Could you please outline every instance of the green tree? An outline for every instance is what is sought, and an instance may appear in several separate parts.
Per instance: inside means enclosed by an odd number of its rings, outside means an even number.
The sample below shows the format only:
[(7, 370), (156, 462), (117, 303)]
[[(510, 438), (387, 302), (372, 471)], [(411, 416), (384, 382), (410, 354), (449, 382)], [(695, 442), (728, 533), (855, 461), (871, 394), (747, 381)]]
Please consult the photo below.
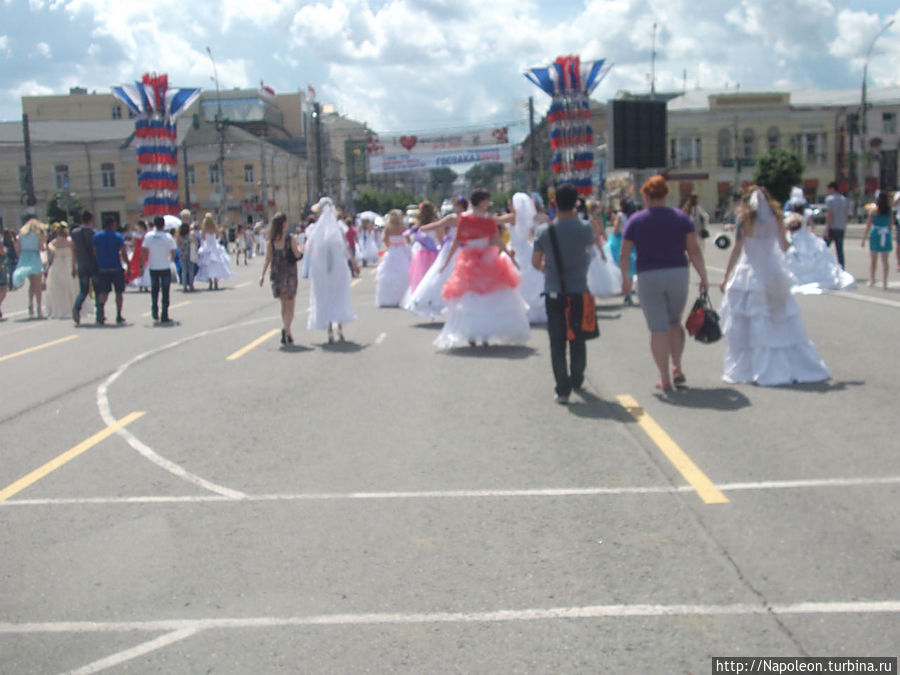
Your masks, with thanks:
[(754, 179), (755, 183), (765, 187), (776, 200), (783, 203), (790, 197), (791, 188), (801, 183), (804, 167), (801, 157), (794, 153), (783, 149), (772, 149), (757, 160), (757, 167)]
[(66, 221), (71, 225), (80, 220), (80, 216), (84, 209), (83, 203), (78, 196), (69, 192), (62, 191), (54, 193), (48, 202), (46, 212), (48, 222), (51, 223), (57, 221)]
[(430, 189), (431, 198), (439, 200), (435, 203), (439, 206), (441, 201), (445, 198), (450, 196), (452, 189), (452, 185), (458, 176), (453, 170), (448, 167), (437, 168), (430, 171), (431, 184)]
[(474, 164), (465, 174), (470, 184), (474, 188), (482, 187), (490, 190), (495, 178), (504, 172), (504, 165), (501, 163), (484, 163), (482, 164)]

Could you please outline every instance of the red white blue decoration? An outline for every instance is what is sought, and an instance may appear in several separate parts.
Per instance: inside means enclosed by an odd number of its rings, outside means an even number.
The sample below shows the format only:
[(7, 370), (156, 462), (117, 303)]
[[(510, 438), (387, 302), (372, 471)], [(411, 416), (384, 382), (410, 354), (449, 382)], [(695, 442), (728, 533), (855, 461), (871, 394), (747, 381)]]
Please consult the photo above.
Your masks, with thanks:
[(578, 56), (560, 56), (551, 66), (534, 68), (525, 73), (525, 77), (553, 98), (547, 116), (551, 126), (550, 143), (554, 153), (551, 166), (559, 181), (573, 184), (583, 196), (593, 193), (592, 176), (594, 164), (593, 131), (590, 122), (591, 117), (589, 96), (612, 67), (603, 60), (582, 62)]
[(178, 170), (176, 119), (198, 98), (201, 90), (197, 88), (168, 89), (167, 75), (144, 74), (140, 83), (112, 87), (113, 94), (128, 107), (137, 118), (135, 124), (136, 151), (141, 170), (139, 181), (141, 189), (147, 192), (143, 205), (143, 215), (156, 215), (175, 214), (178, 210)]

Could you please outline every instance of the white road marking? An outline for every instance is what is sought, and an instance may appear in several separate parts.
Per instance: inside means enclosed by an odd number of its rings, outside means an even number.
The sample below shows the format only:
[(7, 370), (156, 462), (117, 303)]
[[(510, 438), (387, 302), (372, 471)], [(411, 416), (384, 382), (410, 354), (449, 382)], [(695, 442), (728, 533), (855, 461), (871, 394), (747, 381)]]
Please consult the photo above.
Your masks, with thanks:
[[(131, 366), (156, 354), (206, 336), (232, 329), (274, 320), (271, 316), (200, 332), (139, 354), (121, 366), (98, 387), (96, 400), (101, 417), (107, 425), (114, 424), (116, 420), (111, 411), (107, 392), (109, 387)], [(147, 459), (165, 470), (194, 485), (232, 499), (240, 499), (246, 497), (243, 493), (211, 482), (189, 472), (179, 465), (161, 456), (127, 429), (120, 429), (117, 433), (134, 449)]]
[[(422, 499), (564, 497), (574, 496), (607, 496), (637, 494), (669, 494), (693, 492), (694, 488), (689, 485), (676, 486), (639, 486), (488, 490), (321, 493), (242, 495), (240, 499), (246, 502), (280, 501), (284, 502)], [(233, 502), (234, 498), (229, 496), (190, 495), (186, 496), (151, 496), (24, 499), (0, 501), (0, 508), (19, 506), (97, 505), (110, 504), (185, 504)], [(796, 480), (728, 483), (717, 485), (719, 489), (726, 491), (854, 487), (900, 484), (900, 476), (865, 478), (800, 479)]]
[(375, 340), (375, 344), (378, 345), (382, 344), (382, 343), (387, 336), (387, 333), (382, 332), (377, 336)]
[(133, 648), (116, 653), (72, 671), (68, 671), (65, 675), (91, 675), (132, 660), (164, 647), (193, 636), (199, 632), (196, 628), (191, 627), (174, 631), (153, 640), (144, 643)]
[(78, 633), (168, 632), (164, 639), (189, 631), (310, 626), (332, 626), (388, 624), (459, 623), (485, 623), (541, 620), (634, 617), (776, 615), (849, 614), (900, 614), (900, 599), (883, 601), (815, 602), (765, 605), (761, 604), (699, 605), (625, 604), (464, 612), (328, 614), (288, 617), (265, 617), (182, 619), (108, 622), (78, 621), (60, 622), (0, 623), (0, 634), (24, 635), (28, 634)]

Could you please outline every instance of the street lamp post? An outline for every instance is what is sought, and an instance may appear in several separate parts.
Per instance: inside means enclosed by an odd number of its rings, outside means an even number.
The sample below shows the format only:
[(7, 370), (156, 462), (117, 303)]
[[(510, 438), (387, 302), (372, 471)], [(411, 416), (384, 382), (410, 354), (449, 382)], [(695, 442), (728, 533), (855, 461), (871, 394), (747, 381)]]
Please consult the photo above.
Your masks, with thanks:
[(220, 194), (220, 206), (219, 204), (220, 222), (223, 209), (227, 212), (226, 205), (226, 197), (227, 193), (225, 177), (224, 154), (225, 156), (225, 127), (222, 109), (219, 83), (217, 73), (217, 67), (209, 46), (207, 46), (206, 50), (211, 60), (214, 70), (214, 79), (216, 87), (217, 103), (217, 111), (215, 119), (216, 130), (218, 134), (219, 146), (218, 166)]
[(877, 39), (894, 23), (893, 19), (885, 23), (873, 38), (868, 48), (865, 56), (861, 89), (861, 100), (859, 125), (860, 135), (860, 149), (858, 158), (857, 185), (857, 209), (865, 198), (865, 162), (867, 151), (867, 100), (866, 95), (868, 62)]

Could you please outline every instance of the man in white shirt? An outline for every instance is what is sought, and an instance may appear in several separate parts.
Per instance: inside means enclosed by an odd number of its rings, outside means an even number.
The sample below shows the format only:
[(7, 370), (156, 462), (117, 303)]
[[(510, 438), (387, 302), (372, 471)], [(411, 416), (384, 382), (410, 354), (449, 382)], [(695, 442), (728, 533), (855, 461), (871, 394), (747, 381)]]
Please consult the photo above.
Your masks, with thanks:
[[(156, 216), (153, 221), (155, 229), (145, 236), (143, 242), (143, 263), (149, 266), (151, 281), (151, 294), (152, 302), (151, 311), (153, 320), (165, 323), (171, 322), (168, 312), (169, 306), (171, 275), (171, 267), (177, 247), (175, 240), (170, 234), (165, 231), (165, 219), (161, 216)], [(161, 318), (158, 309), (158, 297), (162, 290), (162, 311)]]
[(850, 206), (848, 201), (843, 195), (839, 193), (837, 183), (833, 181), (827, 185), (827, 196), (825, 200), (826, 210), (826, 242), (830, 245), (833, 241), (839, 265), (843, 268), (845, 263), (843, 244), (848, 223)]

